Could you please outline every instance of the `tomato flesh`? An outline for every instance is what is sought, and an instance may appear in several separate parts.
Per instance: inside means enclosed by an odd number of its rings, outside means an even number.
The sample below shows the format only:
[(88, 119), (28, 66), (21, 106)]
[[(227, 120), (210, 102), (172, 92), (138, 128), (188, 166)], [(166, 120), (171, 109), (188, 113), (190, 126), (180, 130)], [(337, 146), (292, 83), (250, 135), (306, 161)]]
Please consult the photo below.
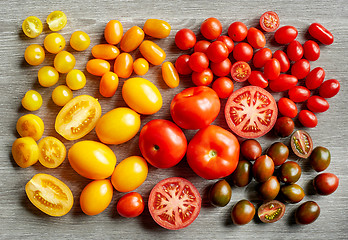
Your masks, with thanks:
[(260, 25), (263, 30), (267, 32), (271, 32), (276, 30), (279, 26), (279, 19), (278, 15), (274, 12), (272, 11), (268, 11), (263, 14), (260, 19)]

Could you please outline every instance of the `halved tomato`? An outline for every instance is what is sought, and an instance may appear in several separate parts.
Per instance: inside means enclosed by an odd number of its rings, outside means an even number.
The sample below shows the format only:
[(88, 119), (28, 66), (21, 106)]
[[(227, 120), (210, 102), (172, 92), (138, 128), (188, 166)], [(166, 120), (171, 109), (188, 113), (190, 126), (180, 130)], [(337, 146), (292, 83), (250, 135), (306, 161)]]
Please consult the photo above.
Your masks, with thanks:
[(231, 75), (234, 80), (238, 82), (242, 82), (246, 81), (249, 77), (251, 73), (251, 69), (248, 63), (243, 61), (238, 61), (233, 64), (231, 70)]
[(272, 95), (265, 89), (255, 86), (247, 86), (239, 89), (231, 94), (225, 106), (225, 117), (228, 125), (233, 132), (241, 137), (248, 138), (257, 138), (263, 136), (272, 129), (276, 121), (278, 113), (277, 105)]
[(39, 149), (39, 162), (44, 166), (48, 168), (55, 168), (59, 166), (65, 159), (66, 155), (66, 149), (63, 143), (58, 139), (54, 137), (50, 136), (44, 138), (40, 141), (38, 145)]
[(260, 18), (260, 25), (263, 30), (267, 32), (272, 32), (276, 30), (279, 26), (279, 18), (277, 14), (275, 12), (271, 11), (266, 11)]
[(68, 140), (75, 140), (81, 138), (90, 132), (95, 126), (97, 122), (101, 115), (101, 108), (100, 104), (97, 99), (91, 96), (87, 95), (81, 95), (76, 97), (71, 100), (61, 109), (56, 118), (55, 124), (55, 128), (58, 133), (62, 136)]
[(201, 208), (201, 197), (198, 191), (192, 183), (184, 178), (176, 177), (172, 177), (163, 180), (156, 184), (150, 193), (148, 203), (149, 212), (156, 223), (165, 228), (172, 230), (176, 230), (184, 228), (190, 225), (198, 216)]

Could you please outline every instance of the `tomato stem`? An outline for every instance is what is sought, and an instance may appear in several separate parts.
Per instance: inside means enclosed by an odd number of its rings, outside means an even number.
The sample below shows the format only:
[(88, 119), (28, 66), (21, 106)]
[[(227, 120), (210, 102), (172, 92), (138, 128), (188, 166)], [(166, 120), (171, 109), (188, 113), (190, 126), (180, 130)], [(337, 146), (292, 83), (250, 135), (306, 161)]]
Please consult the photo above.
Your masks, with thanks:
[(209, 153), (209, 157), (212, 158), (216, 157), (217, 155), (217, 151), (215, 150), (210, 150)]
[(154, 145), (154, 150), (158, 151), (160, 148), (158, 145)]

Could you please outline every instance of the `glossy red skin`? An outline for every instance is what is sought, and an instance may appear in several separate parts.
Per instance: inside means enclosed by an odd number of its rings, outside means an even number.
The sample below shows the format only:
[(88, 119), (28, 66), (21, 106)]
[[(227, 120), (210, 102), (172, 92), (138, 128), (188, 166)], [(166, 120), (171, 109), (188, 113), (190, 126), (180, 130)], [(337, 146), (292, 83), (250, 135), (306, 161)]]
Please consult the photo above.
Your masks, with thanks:
[(310, 70), (310, 64), (308, 60), (304, 59), (300, 59), (300, 60), (294, 63), (291, 68), (291, 74), (298, 78), (299, 80), (302, 79), (303, 79), (309, 74)]
[(228, 75), (229, 74), (231, 70), (232, 64), (229, 58), (226, 58), (226, 59), (218, 63), (211, 62), (210, 65), (211, 71), (212, 69), (213, 74), (219, 77), (223, 77)]
[(214, 90), (208, 87), (204, 86), (194, 87), (185, 89), (181, 92), (176, 95), (173, 99), (170, 106), (170, 112), (174, 122), (180, 127), (186, 129), (200, 129), (210, 124), (214, 121), (218, 114), (220, 110), (220, 100), (218, 96)]
[(184, 28), (178, 31), (175, 36), (175, 42), (178, 48), (182, 50), (187, 50), (194, 47), (194, 46), (196, 42), (196, 36), (192, 30)]
[(295, 76), (287, 74), (280, 74), (278, 78), (273, 81), (270, 81), (269, 84), (270, 89), (275, 92), (280, 92), (288, 90), (293, 87), (297, 85), (298, 81), (298, 80)]
[(314, 95), (310, 97), (309, 98), (306, 105), (309, 110), (315, 113), (318, 112), (324, 112), (328, 110), (329, 108), (329, 104), (325, 98), (315, 95)]
[(274, 171), (274, 163), (272, 159), (268, 156), (267, 155), (263, 155), (256, 159), (256, 160), (254, 164), (253, 165), (252, 172), (253, 170), (253, 175), (256, 181), (261, 182), (261, 183), (266, 181), (273, 175)]
[(186, 54), (178, 57), (175, 63), (175, 67), (179, 74), (184, 75), (188, 75), (192, 73), (192, 69), (190, 68), (189, 63), (190, 55), (186, 55)]
[(300, 122), (304, 127), (313, 128), (317, 126), (318, 122), (316, 115), (312, 112), (308, 110), (301, 110), (298, 115), (298, 118)]
[(311, 61), (315, 61), (319, 59), (320, 55), (320, 49), (319, 45), (315, 42), (311, 40), (308, 40), (303, 44), (304, 56), (307, 60)]
[(308, 74), (305, 81), (306, 86), (309, 90), (313, 90), (319, 87), (320, 87), (324, 80), (326, 74), (325, 73), (324, 69), (320, 67), (317, 67), (308, 73)]
[(247, 38), (248, 43), (254, 48), (259, 49), (264, 47), (266, 43), (266, 39), (264, 34), (261, 31), (254, 27), (250, 27), (248, 31)]
[(293, 102), (297, 103), (306, 101), (310, 96), (311, 93), (309, 89), (303, 86), (295, 86), (290, 89), (289, 89), (288, 93), (289, 97)]
[(281, 70), (281, 72), (287, 72), (290, 68), (290, 61), (286, 53), (281, 50), (278, 50), (274, 52), (273, 57), (274, 58), (278, 60), (280, 64)]
[(211, 43), (209, 41), (205, 40), (199, 40), (201, 41), (197, 41), (194, 47), (194, 52), (201, 52), (205, 53), (205, 52)]
[(266, 61), (265, 65), (264, 66), (264, 74), (266, 78), (270, 80), (274, 80), (278, 78), (280, 74), (281, 69), (280, 64), (278, 60), (274, 58), (271, 59)]
[[(259, 22), (262, 29), (263, 30), (267, 32), (272, 32), (276, 30), (279, 26), (279, 18), (277, 14), (275, 12), (271, 11), (267, 11), (260, 17), (260, 21)], [(265, 22), (268, 22), (266, 21), (270, 21), (273, 23), (269, 26), (267, 26)], [(269, 25), (269, 22), (268, 23)]]
[(298, 110), (296, 105), (291, 99), (284, 97), (283, 97), (278, 100), (278, 109), (281, 114), (288, 117), (293, 118), (297, 116)]
[(321, 97), (328, 98), (334, 97), (339, 92), (340, 88), (340, 82), (335, 79), (330, 79), (322, 83), (319, 89), (319, 94)]
[[(246, 81), (249, 77), (251, 73), (251, 69), (248, 63), (247, 63), (243, 61), (238, 61), (233, 64), (231, 68), (231, 75), (234, 80), (238, 82), (242, 82)], [(242, 69), (243, 75), (240, 75), (240, 72)]]
[(189, 63), (190, 68), (195, 72), (201, 72), (209, 67), (209, 60), (206, 54), (201, 52), (195, 52), (190, 56)]
[(258, 68), (262, 68), (265, 65), (266, 61), (272, 58), (272, 51), (268, 48), (263, 48), (261, 49), (255, 53), (253, 59), (253, 63), (254, 67)]
[(316, 190), (318, 194), (323, 195), (329, 195), (336, 191), (338, 187), (339, 183), (339, 179), (335, 174), (329, 173), (321, 173), (315, 177), (313, 183)]
[(179, 163), (184, 156), (186, 152), (187, 148), (187, 141), (185, 136), (183, 132), (177, 125), (170, 121), (162, 119), (155, 119), (147, 123), (142, 129), (139, 136), (139, 147), (142, 154), (145, 159), (153, 166), (159, 168), (169, 168)]
[(131, 218), (139, 216), (143, 211), (145, 206), (142, 196), (139, 193), (135, 192), (131, 192), (121, 197), (117, 203), (117, 212), (123, 217)]
[(245, 24), (241, 22), (234, 22), (229, 26), (228, 31), (228, 36), (234, 41), (235, 41), (239, 42), (244, 40), (247, 36), (248, 30)]
[(288, 45), (287, 50), (287, 55), (290, 60), (295, 62), (299, 60), (303, 57), (304, 51), (302, 46), (301, 43), (295, 40)]
[(214, 76), (212, 70), (208, 68), (200, 72), (193, 72), (192, 75), (192, 82), (197, 86), (208, 86), (213, 80)]
[(225, 177), (231, 174), (236, 168), (238, 163), (240, 147), (238, 140), (231, 132), (215, 125), (210, 125), (201, 129), (197, 132), (189, 143), (187, 151), (187, 162), (195, 173), (201, 177), (207, 179), (216, 179)]
[(232, 39), (228, 36), (224, 35), (219, 36), (216, 40), (217, 41), (222, 41), (224, 44), (225, 42), (225, 44), (228, 49), (229, 53), (231, 53), (233, 51), (234, 47), (234, 43)]
[(233, 56), (236, 61), (241, 61), (248, 62), (252, 59), (253, 55), (253, 49), (251, 45), (247, 43), (243, 42), (236, 44), (233, 51), (232, 52)]
[(333, 43), (334, 42), (334, 38), (331, 32), (321, 25), (322, 24), (316, 23), (312, 23), (309, 28), (308, 31), (310, 35), (314, 38), (318, 40), (322, 43), (326, 45), (329, 45)]
[(217, 19), (212, 17), (203, 21), (203, 22), (201, 25), (200, 31), (203, 36), (207, 39), (211, 40), (215, 39), (220, 36), (220, 35), (222, 31), (222, 27), (221, 22)]
[(291, 26), (284, 26), (280, 28), (275, 32), (274, 37), (277, 43), (282, 44), (287, 44), (291, 42), (296, 38), (298, 34), (298, 30), (295, 27)]
[(224, 60), (228, 57), (229, 53), (227, 46), (222, 42), (220, 41), (214, 41), (214, 42), (210, 44), (208, 48), (205, 52), (209, 60), (215, 63), (216, 63), (220, 62)]
[(258, 86), (262, 88), (266, 88), (268, 85), (268, 81), (267, 79), (261, 71), (251, 71), (251, 73), (248, 79), (249, 83), (254, 86)]
[(219, 98), (224, 99), (229, 97), (232, 93), (234, 89), (234, 85), (232, 80), (230, 78), (226, 77), (220, 77), (214, 81), (212, 85), (212, 89), (218, 94)]

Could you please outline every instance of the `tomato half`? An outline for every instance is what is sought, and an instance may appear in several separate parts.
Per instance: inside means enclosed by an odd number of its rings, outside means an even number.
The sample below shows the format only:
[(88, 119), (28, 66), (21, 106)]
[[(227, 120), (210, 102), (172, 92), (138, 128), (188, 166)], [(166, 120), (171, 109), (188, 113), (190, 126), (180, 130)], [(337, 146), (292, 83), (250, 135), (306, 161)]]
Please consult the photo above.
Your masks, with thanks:
[(225, 117), (228, 125), (233, 132), (242, 137), (247, 138), (255, 138), (263, 136), (272, 129), (276, 121), (278, 113), (277, 105), (272, 95), (264, 89), (256, 86), (248, 86), (239, 89), (231, 94), (226, 104), (225, 111)]
[(63, 143), (58, 139), (54, 137), (50, 136), (44, 138), (38, 143), (39, 151), (39, 160), (42, 165), (48, 168), (55, 168), (59, 166), (65, 159), (66, 155), (66, 149)]
[(156, 184), (150, 193), (148, 203), (149, 212), (156, 223), (167, 229), (176, 230), (184, 228), (190, 225), (198, 216), (201, 208), (201, 197), (198, 191), (192, 183), (184, 178), (172, 177), (163, 180)]
[(272, 11), (268, 11), (261, 15), (260, 20), (259, 22), (262, 29), (267, 32), (272, 32), (276, 30), (279, 26), (279, 19), (278, 14)]
[(251, 69), (248, 63), (247, 63), (243, 61), (238, 61), (233, 64), (231, 68), (231, 75), (234, 80), (238, 82), (242, 82), (246, 81), (249, 77), (251, 73)]

